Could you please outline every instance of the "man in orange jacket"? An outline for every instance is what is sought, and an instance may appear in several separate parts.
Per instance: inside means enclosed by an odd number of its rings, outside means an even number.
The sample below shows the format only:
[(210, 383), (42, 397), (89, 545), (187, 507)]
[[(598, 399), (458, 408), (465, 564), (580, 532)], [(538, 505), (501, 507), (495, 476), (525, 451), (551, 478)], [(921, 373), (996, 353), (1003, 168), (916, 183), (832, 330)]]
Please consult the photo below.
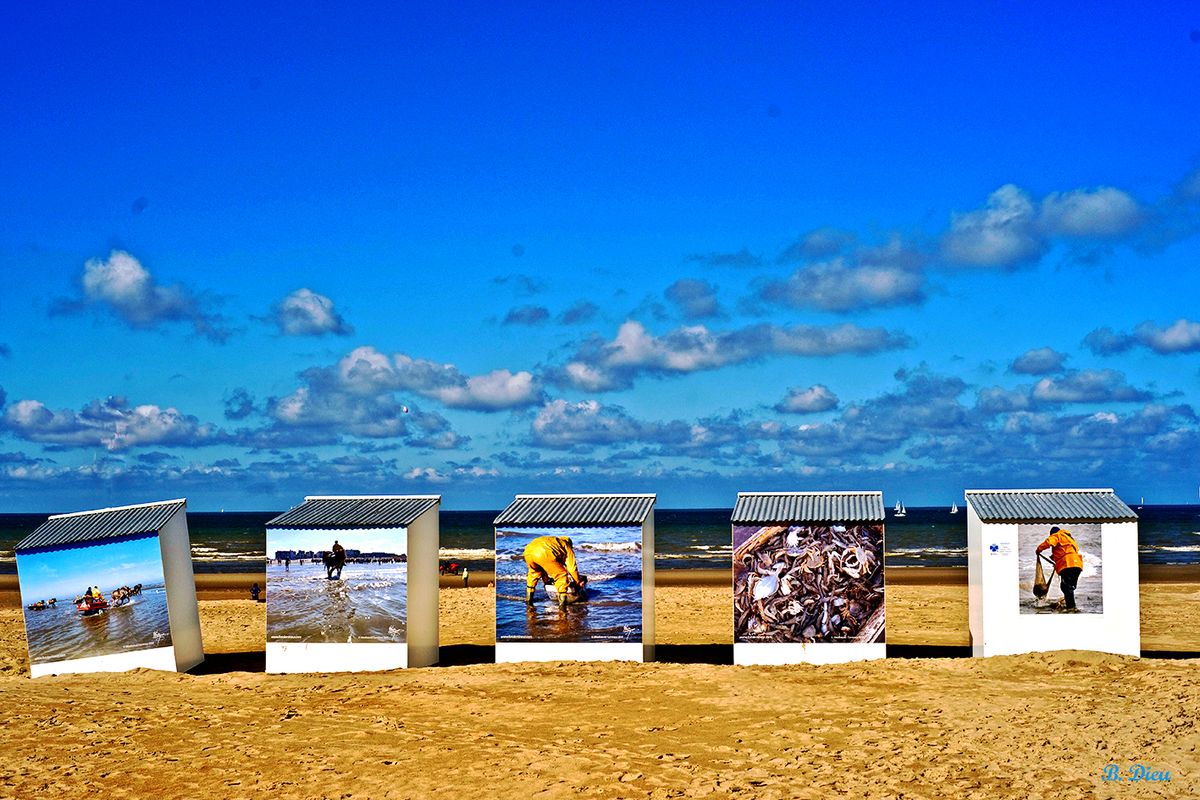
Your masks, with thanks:
[(1055, 570), (1059, 577), (1067, 611), (1076, 611), (1075, 592), (1084, 562), (1076, 541), (1068, 530), (1053, 526), (1046, 540), (1037, 546), (1036, 553), (1040, 554), (1043, 550), (1050, 549)]
[(532, 606), (535, 589), (540, 581), (555, 586), (559, 606), (564, 606), (569, 602), (582, 599), (583, 591), (587, 579), (578, 572), (572, 541), (569, 537), (541, 536), (531, 541), (524, 550), (524, 559), (528, 567), (526, 602)]

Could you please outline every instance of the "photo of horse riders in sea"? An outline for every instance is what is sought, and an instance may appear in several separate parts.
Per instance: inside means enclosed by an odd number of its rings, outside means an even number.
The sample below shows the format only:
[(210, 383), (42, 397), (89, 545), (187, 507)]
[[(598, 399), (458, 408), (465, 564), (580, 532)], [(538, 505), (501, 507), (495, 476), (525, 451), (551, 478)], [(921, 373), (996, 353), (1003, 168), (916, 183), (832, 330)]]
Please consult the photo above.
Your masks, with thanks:
[(22, 555), (22, 571), (19, 577), (31, 661), (38, 664), (116, 654), (171, 645), (169, 617), (158, 536), (150, 535), (107, 543), (58, 548)]
[(267, 529), (267, 641), (281, 643), (406, 642), (407, 607), (407, 529), (349, 531)]

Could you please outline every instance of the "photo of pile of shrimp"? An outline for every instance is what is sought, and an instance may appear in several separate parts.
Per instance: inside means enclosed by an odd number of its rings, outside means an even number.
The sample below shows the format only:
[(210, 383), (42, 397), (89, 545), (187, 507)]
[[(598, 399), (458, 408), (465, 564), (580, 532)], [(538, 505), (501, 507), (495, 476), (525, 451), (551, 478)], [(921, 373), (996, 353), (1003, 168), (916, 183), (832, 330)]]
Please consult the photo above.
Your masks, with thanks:
[(822, 643), (841, 642), (883, 643), (884, 639), (884, 598), (883, 525), (734, 526), (734, 642)]

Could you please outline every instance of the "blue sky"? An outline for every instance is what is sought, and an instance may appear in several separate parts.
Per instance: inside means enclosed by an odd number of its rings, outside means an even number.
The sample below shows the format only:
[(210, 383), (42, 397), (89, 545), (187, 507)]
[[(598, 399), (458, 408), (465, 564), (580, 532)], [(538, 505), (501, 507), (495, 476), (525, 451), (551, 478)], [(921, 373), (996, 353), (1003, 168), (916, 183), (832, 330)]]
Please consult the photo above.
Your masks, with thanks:
[(267, 551), (273, 553), (277, 550), (319, 551), (331, 549), (335, 539), (341, 543), (343, 547), (364, 552), (384, 552), (402, 554), (407, 552), (407, 528), (396, 529), (349, 531), (341, 532), (301, 530), (282, 530), (272, 529), (268, 531), (269, 540), (267, 546)]
[(172, 11), (149, 7), (8, 10), (0, 34), (0, 259), (6, 287), (0, 324), (0, 511), (50, 511), (188, 495), (193, 509), (284, 509), (307, 493), (443, 493), (446, 508), (501, 508), (515, 492), (656, 491), (661, 506), (731, 506), (736, 490), (883, 489), (889, 502), (948, 504), (966, 487), (1107, 486), (1150, 502), (1195, 501), (1199, 472), (1200, 268), (1200, 14), (1181, 5), (1071, 12), (1023, 3), (846, 9), (792, 4), (663, 8), (336, 7), (326, 3)]
[(164, 580), (160, 547), (157, 535), (137, 539), (85, 547), (20, 555), (20, 582), (23, 600), (28, 603), (55, 597), (69, 600), (85, 592), (89, 586), (99, 586), (106, 598), (113, 588), (140, 583), (147, 586), (162, 584)]

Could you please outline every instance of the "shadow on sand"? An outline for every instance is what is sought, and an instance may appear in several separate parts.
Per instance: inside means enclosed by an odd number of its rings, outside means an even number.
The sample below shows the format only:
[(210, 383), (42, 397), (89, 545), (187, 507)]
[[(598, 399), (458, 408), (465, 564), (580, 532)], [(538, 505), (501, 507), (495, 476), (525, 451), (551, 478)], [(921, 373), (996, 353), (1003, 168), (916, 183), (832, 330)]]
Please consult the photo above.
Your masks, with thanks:
[(439, 647), (439, 660), (435, 666), (441, 667), (464, 666), (478, 664), (491, 664), (495, 662), (495, 649), (494, 645), (459, 644)]
[[(674, 645), (660, 644), (655, 647), (655, 661), (662, 663), (730, 665), (734, 662), (732, 644), (690, 644)], [(265, 672), (265, 651), (251, 651), (247, 652), (207, 654), (205, 661), (186, 672), (193, 675), (215, 675), (236, 672)], [(492, 664), (495, 660), (495, 647), (490, 645), (461, 644), (440, 647), (438, 667), (464, 666), (478, 664)], [(971, 647), (965, 646), (887, 645), (887, 658), (971, 658)], [(1158, 659), (1199, 659), (1200, 652), (1188, 651), (1157, 651), (1143, 650), (1140, 657)]]
[(205, 660), (186, 672), (190, 675), (214, 675), (235, 672), (265, 672), (265, 651), (251, 651), (249, 652), (225, 653), (206, 654)]

